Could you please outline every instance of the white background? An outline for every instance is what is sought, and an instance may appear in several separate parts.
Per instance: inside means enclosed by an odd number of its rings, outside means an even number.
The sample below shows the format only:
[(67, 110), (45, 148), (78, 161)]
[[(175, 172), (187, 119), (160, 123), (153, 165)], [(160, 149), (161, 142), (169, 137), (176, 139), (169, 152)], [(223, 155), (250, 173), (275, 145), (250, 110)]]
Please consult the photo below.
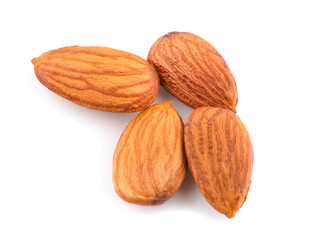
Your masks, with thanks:
[[(19, 239), (75, 239), (242, 239), (309, 239), (309, 199), (308, 195), (309, 175), (309, 108), (308, 76), (309, 62), (309, 12), (308, 1), (143, 1), (1, 1), (0, 6), (0, 105), (0, 240)], [(247, 127), (253, 143), (255, 156), (251, 188), (246, 202), (233, 219), (229, 219), (214, 210), (201, 196), (190, 173), (179, 191), (163, 205), (146, 207), (129, 204), (120, 199), (114, 191), (112, 181), (112, 156), (119, 137), (128, 123), (137, 113), (110, 113), (86, 109), (61, 98), (41, 85), (35, 76), (31, 60), (49, 50), (71, 45), (90, 46), (106, 46), (131, 52), (145, 58), (152, 44), (160, 37), (171, 31), (186, 31), (194, 33), (209, 41), (224, 57), (236, 80), (239, 99), (237, 110), (239, 116)], [(184, 121), (192, 110), (161, 88), (155, 103), (171, 100)]]

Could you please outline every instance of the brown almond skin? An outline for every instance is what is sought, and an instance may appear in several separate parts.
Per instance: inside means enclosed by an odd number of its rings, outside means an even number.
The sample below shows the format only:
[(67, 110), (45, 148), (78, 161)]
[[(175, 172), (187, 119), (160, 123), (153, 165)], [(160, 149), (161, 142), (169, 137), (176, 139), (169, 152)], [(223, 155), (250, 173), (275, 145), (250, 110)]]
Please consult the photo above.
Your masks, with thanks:
[(195, 109), (189, 116), (185, 125), (184, 133), (185, 147), (189, 166), (196, 183), (200, 191), (206, 200), (218, 211), (224, 214), (229, 218), (234, 217), (236, 213), (241, 207), (246, 199), (251, 181), (252, 168), (253, 164), (253, 147), (248, 133), (244, 125), (236, 114), (231, 111), (226, 109), (207, 107)]
[(72, 46), (50, 51), (32, 60), (36, 76), (42, 84), (55, 93), (75, 103), (85, 107), (104, 111), (119, 112), (134, 112), (142, 110), (146, 108), (153, 103), (157, 95), (159, 87), (159, 79), (157, 74), (153, 67), (147, 62), (141, 58), (133, 54), (124, 51), (103, 47), (86, 47)]
[(236, 83), (233, 76), (221, 55), (217, 52), (215, 48), (202, 38), (193, 34), (185, 32), (172, 32), (157, 40), (151, 48), (148, 56), (148, 60), (155, 68), (159, 74), (162, 86), (168, 91), (181, 101), (193, 108), (197, 108), (207, 106), (226, 108), (236, 112), (235, 108), (238, 100)]
[(113, 180), (116, 193), (124, 200), (130, 203), (145, 205), (161, 204), (175, 194), (184, 180), (187, 169), (187, 163), (184, 154), (183, 129), (183, 123), (180, 117), (172, 106), (172, 102), (169, 101), (164, 103), (151, 106), (139, 114), (131, 121), (122, 134), (115, 150), (113, 162)]

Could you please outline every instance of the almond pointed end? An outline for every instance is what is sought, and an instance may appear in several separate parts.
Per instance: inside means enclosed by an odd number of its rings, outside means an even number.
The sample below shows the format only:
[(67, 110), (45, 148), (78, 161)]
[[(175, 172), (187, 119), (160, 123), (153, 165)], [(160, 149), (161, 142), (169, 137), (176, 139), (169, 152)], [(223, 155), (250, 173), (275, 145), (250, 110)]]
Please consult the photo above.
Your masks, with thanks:
[(231, 219), (231, 218), (235, 217), (235, 216), (237, 212), (237, 210), (232, 210), (226, 213), (224, 213), (227, 217)]
[(31, 61), (32, 64), (34, 65), (38, 62), (39, 58), (33, 58)]
[(173, 101), (167, 101), (161, 104), (161, 106), (165, 108), (168, 108), (173, 107), (172, 102)]

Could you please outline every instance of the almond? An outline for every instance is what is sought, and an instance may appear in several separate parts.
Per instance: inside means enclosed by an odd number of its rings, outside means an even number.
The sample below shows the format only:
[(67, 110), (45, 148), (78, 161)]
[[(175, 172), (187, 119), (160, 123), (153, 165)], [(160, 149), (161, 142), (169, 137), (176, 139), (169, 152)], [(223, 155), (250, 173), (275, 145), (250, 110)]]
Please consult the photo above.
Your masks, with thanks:
[(224, 60), (214, 47), (210, 45), (207, 41), (191, 33), (172, 32), (157, 40), (151, 48), (148, 56), (148, 60), (156, 69), (160, 77), (162, 86), (168, 91), (181, 101), (193, 108), (208, 106), (226, 108), (236, 112), (235, 108), (238, 100), (236, 84), (233, 76)]
[(187, 168), (187, 164), (184, 155), (183, 130), (183, 124), (180, 117), (172, 106), (172, 102), (169, 101), (164, 103), (151, 106), (139, 114), (131, 121), (122, 134), (115, 150), (113, 162), (113, 180), (116, 193), (124, 200), (128, 202), (142, 205), (161, 204), (175, 194), (183, 182)]
[(253, 147), (248, 133), (244, 125), (235, 113), (226, 109), (204, 107), (195, 110), (191, 113), (185, 125), (184, 136), (186, 153), (190, 169), (197, 185), (200, 191), (207, 201), (218, 211), (224, 214), (229, 218), (233, 217), (243, 204), (246, 199), (251, 181), (252, 168), (253, 164)]
[(35, 73), (40, 82), (52, 91), (61, 96), (75, 103), (88, 108), (106, 111), (119, 112), (133, 112), (143, 110), (153, 103), (158, 92), (159, 86), (159, 79), (157, 74), (153, 67), (147, 62), (141, 58), (131, 53), (104, 47), (86, 47), (72, 46), (50, 51), (31, 61), (34, 65)]

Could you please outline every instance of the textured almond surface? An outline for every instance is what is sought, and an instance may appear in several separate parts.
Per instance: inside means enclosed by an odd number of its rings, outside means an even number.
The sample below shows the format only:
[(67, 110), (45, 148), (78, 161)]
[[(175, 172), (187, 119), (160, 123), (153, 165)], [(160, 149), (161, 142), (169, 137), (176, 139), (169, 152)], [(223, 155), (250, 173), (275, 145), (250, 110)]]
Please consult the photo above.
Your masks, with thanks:
[(181, 119), (173, 107), (171, 102), (166, 102), (161, 104), (153, 105), (139, 114), (131, 121), (122, 134), (115, 150), (113, 164), (113, 180), (115, 190), (119, 196), (127, 202), (146, 205), (162, 203), (171, 197), (178, 190), (182, 183), (186, 174), (187, 166), (186, 160), (184, 156), (183, 129), (183, 124)]
[(253, 147), (248, 133), (244, 125), (235, 113), (225, 109), (207, 107), (203, 107), (195, 110), (191, 113), (185, 125), (184, 138), (187, 157), (190, 169), (199, 189), (207, 201), (217, 210), (230, 218), (234, 216), (246, 199), (250, 185), (253, 161)]
[(235, 108), (238, 100), (236, 84), (233, 76), (224, 60), (214, 47), (210, 45), (207, 41), (193, 34), (189, 33), (172, 32), (158, 39), (152, 47), (148, 55), (148, 61), (153, 64), (159, 75), (161, 80), (161, 85), (177, 98), (192, 108), (207, 106), (226, 108), (236, 112)]
[(74, 46), (59, 49), (48, 52), (32, 60), (36, 75), (40, 82), (52, 91), (61, 96), (77, 104), (93, 109), (116, 112), (133, 112), (142, 110), (149, 106), (155, 99), (159, 88), (159, 78), (153, 67), (143, 59), (130, 53), (105, 47), (84, 47)]

